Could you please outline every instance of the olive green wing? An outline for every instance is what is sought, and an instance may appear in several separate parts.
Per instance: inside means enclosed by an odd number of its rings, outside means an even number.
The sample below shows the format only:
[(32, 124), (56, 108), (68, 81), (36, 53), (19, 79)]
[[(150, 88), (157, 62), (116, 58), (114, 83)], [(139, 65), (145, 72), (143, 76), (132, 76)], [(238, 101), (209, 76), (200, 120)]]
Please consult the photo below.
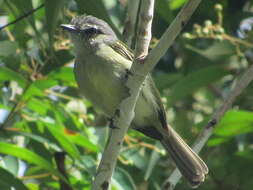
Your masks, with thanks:
[(164, 128), (167, 128), (167, 123), (166, 114), (163, 104), (161, 100), (161, 97), (159, 92), (153, 80), (151, 75), (149, 74), (146, 79), (146, 81), (150, 87), (151, 93), (154, 95), (156, 104), (157, 104), (158, 110), (158, 116), (161, 123)]
[[(154, 96), (157, 104), (158, 110), (158, 116), (162, 124), (162, 126), (167, 128), (166, 114), (162, 103), (161, 100), (160, 94), (154, 83), (152, 78), (150, 74), (149, 73), (145, 81), (146, 85), (148, 85), (151, 92)], [(108, 45), (112, 48), (118, 53), (125, 58), (131, 61), (133, 61), (134, 57), (133, 52), (127, 45), (120, 41), (117, 41)], [(141, 94), (145, 97), (145, 94), (142, 90)], [(146, 98), (148, 98), (147, 96)]]
[(111, 47), (111, 48), (125, 58), (131, 61), (133, 61), (134, 57), (133, 52), (127, 45), (122, 42), (118, 40), (119, 41), (114, 42), (108, 45)]

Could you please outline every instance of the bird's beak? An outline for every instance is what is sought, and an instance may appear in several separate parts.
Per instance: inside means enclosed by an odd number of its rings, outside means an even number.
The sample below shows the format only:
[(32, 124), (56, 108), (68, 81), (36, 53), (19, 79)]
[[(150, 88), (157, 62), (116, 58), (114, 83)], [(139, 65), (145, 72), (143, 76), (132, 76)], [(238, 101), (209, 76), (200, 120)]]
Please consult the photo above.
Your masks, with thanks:
[(68, 31), (71, 32), (77, 31), (76, 27), (74, 25), (66, 24), (62, 24), (59, 26), (63, 28), (63, 29)]

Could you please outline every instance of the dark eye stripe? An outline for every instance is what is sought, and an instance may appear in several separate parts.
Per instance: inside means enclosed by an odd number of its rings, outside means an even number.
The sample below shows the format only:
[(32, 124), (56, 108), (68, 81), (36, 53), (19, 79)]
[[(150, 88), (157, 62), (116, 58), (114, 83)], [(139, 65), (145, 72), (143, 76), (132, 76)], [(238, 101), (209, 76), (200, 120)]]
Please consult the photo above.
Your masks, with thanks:
[(93, 27), (89, 27), (91, 28), (88, 28), (82, 31), (87, 35), (93, 35), (98, 33), (98, 29)]

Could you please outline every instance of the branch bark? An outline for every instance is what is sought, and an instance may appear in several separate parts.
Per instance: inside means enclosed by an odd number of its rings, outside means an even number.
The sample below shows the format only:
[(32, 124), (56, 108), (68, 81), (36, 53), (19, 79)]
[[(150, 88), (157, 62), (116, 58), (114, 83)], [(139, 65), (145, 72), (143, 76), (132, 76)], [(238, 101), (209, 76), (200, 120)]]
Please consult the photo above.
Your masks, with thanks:
[[(253, 79), (253, 64), (251, 64), (251, 65), (237, 82), (230, 92), (228, 96), (224, 101), (222, 105), (214, 112), (210, 120), (204, 128), (196, 140), (193, 146), (193, 150), (197, 153), (199, 153), (206, 143), (212, 134), (214, 129), (214, 128), (221, 119), (227, 110), (230, 109), (237, 96), (239, 96), (242, 92), (249, 84)], [(163, 189), (169, 190), (173, 190), (176, 185), (182, 176), (178, 169), (175, 169), (170, 176), (163, 184)]]
[(127, 47), (131, 47), (133, 38), (135, 33), (135, 29), (137, 20), (137, 16), (138, 10), (140, 4), (140, 0), (128, 0), (127, 14), (125, 22), (125, 26), (123, 32), (123, 38), (124, 42), (129, 46)]
[(138, 35), (136, 45), (135, 59), (130, 70), (126, 83), (126, 86), (129, 90), (129, 96), (123, 99), (115, 113), (111, 127), (110, 135), (106, 146), (92, 186), (92, 190), (106, 190), (110, 188), (110, 183), (112, 174), (116, 165), (117, 157), (118, 156), (123, 139), (127, 131), (134, 116), (134, 108), (141, 89), (141, 86), (147, 75), (153, 68), (166, 51), (171, 45), (199, 4), (202, 0), (191, 0), (184, 6), (170, 26), (163, 35), (156, 47), (147, 55), (149, 43), (151, 36), (151, 25), (153, 16), (154, 0), (142, 0), (141, 11), (139, 19)]

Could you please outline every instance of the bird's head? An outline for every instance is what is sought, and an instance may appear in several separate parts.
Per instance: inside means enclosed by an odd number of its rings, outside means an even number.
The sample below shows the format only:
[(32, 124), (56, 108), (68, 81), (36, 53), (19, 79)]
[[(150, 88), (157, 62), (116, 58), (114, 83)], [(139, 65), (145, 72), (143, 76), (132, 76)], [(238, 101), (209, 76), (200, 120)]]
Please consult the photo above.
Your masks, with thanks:
[(90, 16), (81, 15), (83, 16), (78, 16), (72, 19), (71, 23), (69, 24), (62, 24), (61, 27), (69, 32), (72, 40), (76, 48), (82, 48), (82, 46), (86, 48), (86, 49), (90, 47), (91, 46), (95, 46), (99, 43), (113, 42), (113, 41), (117, 40), (117, 36), (116, 35), (109, 25), (104, 21), (93, 16), (88, 15)]

